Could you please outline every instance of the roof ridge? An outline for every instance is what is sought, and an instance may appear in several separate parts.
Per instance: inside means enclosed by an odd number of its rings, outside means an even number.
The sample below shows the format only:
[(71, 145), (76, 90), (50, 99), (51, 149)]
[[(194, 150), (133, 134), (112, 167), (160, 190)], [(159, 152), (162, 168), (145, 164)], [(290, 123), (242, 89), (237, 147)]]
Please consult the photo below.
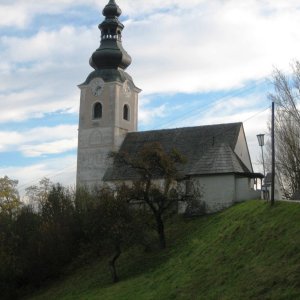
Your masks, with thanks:
[(128, 134), (144, 133), (156, 132), (161, 131), (159, 132), (166, 131), (173, 131), (183, 129), (190, 129), (203, 127), (211, 127), (224, 126), (235, 125), (239, 125), (244, 124), (241, 122), (234, 122), (230, 123), (224, 123), (214, 124), (204, 125), (192, 126), (180, 127), (172, 128), (158, 129), (146, 130), (142, 131), (138, 131), (128, 132)]

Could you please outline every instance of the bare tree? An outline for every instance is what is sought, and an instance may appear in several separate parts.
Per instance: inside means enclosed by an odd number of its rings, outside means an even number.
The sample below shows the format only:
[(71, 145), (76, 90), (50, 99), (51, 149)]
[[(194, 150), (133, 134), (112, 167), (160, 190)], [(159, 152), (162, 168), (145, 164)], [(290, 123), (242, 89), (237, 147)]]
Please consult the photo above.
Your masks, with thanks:
[(0, 213), (4, 213), (8, 214), (11, 218), (20, 208), (22, 203), (21, 203), (19, 195), (17, 188), (18, 181), (16, 180), (10, 179), (9, 177), (5, 176), (1, 178), (0, 179)]
[(98, 194), (94, 194), (96, 201), (87, 216), (91, 222), (88, 234), (96, 243), (100, 242), (103, 250), (109, 253), (110, 258), (108, 263), (113, 282), (119, 282), (119, 277), (116, 264), (125, 247), (129, 247), (135, 244), (138, 244), (143, 241), (146, 234), (146, 227), (144, 223), (143, 212), (132, 208), (129, 203), (131, 192), (130, 188), (124, 185), (121, 185), (113, 190), (107, 187), (104, 187), (99, 190)]
[(26, 193), (26, 195), (30, 203), (33, 207), (33, 208), (38, 210), (39, 212), (47, 201), (48, 199), (49, 194), (51, 190), (54, 185), (54, 183), (50, 181), (51, 180), (45, 177), (39, 181), (38, 185), (34, 185), (30, 186), (25, 189)]
[(184, 157), (174, 149), (169, 152), (165, 151), (160, 143), (155, 142), (153, 143), (146, 143), (139, 152), (132, 155), (127, 154), (129, 153), (120, 153), (112, 154), (117, 162), (124, 164), (133, 169), (139, 174), (139, 180), (134, 181), (131, 189), (132, 193), (132, 199), (142, 201), (149, 208), (153, 215), (156, 225), (156, 229), (159, 239), (159, 244), (161, 249), (166, 248), (165, 227), (164, 220), (168, 214), (174, 212), (174, 207), (181, 198), (181, 195), (178, 183), (180, 176), (177, 169), (177, 165), (185, 163)]
[[(276, 109), (275, 116), (275, 123), (276, 163), (276, 171), (285, 197), (292, 199), (300, 198), (300, 117), (299, 108), (300, 86), (300, 62), (296, 61), (292, 66), (292, 70), (291, 74), (286, 75), (281, 71), (277, 69), (274, 70), (273, 77), (274, 92), (269, 95), (269, 97), (275, 104)], [(270, 157), (270, 148), (268, 151)]]

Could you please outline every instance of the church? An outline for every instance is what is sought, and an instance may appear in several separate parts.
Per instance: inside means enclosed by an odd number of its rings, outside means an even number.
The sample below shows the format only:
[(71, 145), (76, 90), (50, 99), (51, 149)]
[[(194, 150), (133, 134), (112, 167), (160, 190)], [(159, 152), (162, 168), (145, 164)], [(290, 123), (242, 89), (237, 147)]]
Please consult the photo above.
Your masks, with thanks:
[(90, 59), (90, 66), (94, 69), (79, 87), (81, 91), (80, 102), (78, 140), (77, 171), (77, 186), (92, 186), (104, 183), (114, 183), (138, 180), (137, 173), (124, 166), (120, 166), (107, 157), (111, 151), (117, 152), (121, 151), (133, 154), (138, 153), (145, 143), (159, 142), (166, 151), (174, 148), (186, 158), (187, 163), (178, 170), (181, 174), (184, 182), (192, 182), (202, 188), (203, 192), (201, 201), (204, 201), (208, 212), (214, 212), (228, 207), (237, 202), (260, 197), (259, 192), (253, 188), (257, 178), (262, 178), (261, 174), (254, 173), (242, 123), (233, 123), (138, 132), (138, 97), (141, 90), (134, 83), (133, 79), (125, 70), (131, 63), (131, 58), (122, 45), (122, 31), (125, 27), (120, 21), (121, 10), (114, 0), (110, 0), (103, 10), (104, 20), (99, 26), (101, 33), (100, 47), (93, 53)]

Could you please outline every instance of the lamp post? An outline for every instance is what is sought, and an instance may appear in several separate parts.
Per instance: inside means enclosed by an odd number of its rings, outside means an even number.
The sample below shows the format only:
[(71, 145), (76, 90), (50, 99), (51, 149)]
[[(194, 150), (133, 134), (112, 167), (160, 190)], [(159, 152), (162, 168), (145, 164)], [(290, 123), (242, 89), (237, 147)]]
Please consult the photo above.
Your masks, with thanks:
[(261, 148), (262, 153), (263, 167), (264, 177), (265, 175), (265, 170), (264, 157), (263, 153), (264, 139), (264, 134), (258, 134), (257, 136), (259, 145)]

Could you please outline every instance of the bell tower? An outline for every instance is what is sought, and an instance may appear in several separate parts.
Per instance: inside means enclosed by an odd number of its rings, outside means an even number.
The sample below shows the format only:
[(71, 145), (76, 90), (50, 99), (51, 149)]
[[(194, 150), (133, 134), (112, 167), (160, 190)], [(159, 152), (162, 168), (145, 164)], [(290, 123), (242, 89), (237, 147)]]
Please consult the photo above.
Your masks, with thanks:
[(100, 47), (94, 51), (89, 62), (94, 71), (90, 73), (84, 83), (79, 85), (81, 92), (79, 118), (77, 165), (77, 186), (84, 185), (91, 187), (101, 183), (105, 172), (111, 162), (108, 157), (109, 151), (117, 151), (121, 145), (127, 133), (133, 131), (137, 131), (138, 109), (138, 95), (141, 90), (136, 87), (131, 77), (125, 70), (131, 63), (131, 58), (122, 45), (122, 32), (124, 25), (120, 22), (118, 18), (121, 14), (121, 10), (114, 0), (110, 0), (103, 10), (104, 20), (98, 27), (101, 32), (101, 38)]

